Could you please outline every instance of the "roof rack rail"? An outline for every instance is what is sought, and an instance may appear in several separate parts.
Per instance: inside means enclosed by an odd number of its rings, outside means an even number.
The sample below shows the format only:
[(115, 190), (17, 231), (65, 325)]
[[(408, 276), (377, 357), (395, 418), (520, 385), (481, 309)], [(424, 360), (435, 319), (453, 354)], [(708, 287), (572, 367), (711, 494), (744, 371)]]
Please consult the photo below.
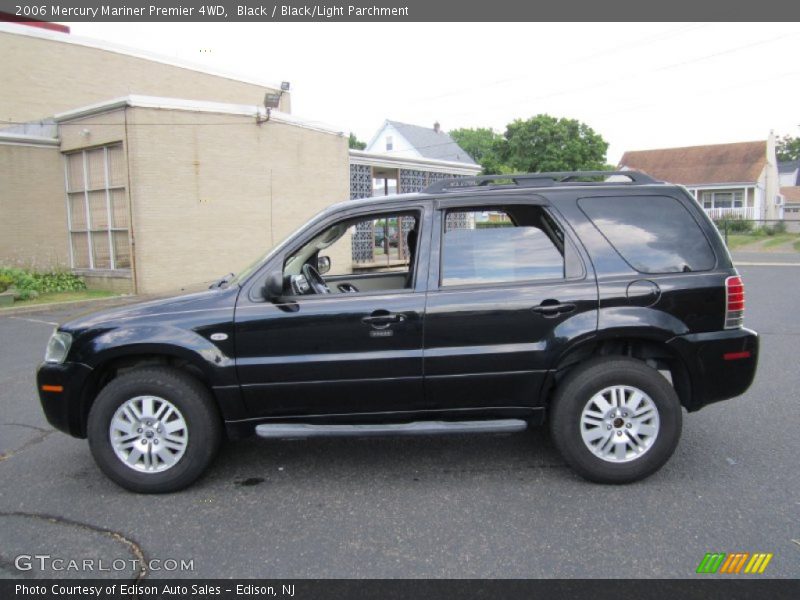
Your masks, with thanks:
[[(477, 176), (472, 176), (440, 180), (424, 188), (421, 192), (430, 194), (463, 189), (464, 188), (490, 186), (492, 182), (509, 180), (519, 187), (543, 187), (574, 184), (595, 184), (602, 183), (625, 184), (645, 184), (658, 183), (660, 182), (641, 172), (640, 171), (574, 171), (520, 174), (504, 174)], [(588, 182), (579, 180), (585, 178), (610, 177), (612, 176), (628, 178), (629, 182), (615, 181)], [(501, 183), (496, 187), (509, 187), (508, 183)]]

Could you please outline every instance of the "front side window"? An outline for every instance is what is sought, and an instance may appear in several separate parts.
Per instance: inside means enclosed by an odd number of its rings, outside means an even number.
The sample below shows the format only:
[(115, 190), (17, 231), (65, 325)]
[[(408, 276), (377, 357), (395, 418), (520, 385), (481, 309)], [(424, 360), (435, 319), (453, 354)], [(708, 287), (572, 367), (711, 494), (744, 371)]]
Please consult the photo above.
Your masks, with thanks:
[(129, 211), (125, 185), (125, 169), (122, 144), (108, 146), (66, 154), (68, 217), (72, 263), (74, 269), (130, 269), (131, 263), (129, 236)]
[(622, 257), (635, 269), (644, 273), (664, 273), (708, 270), (714, 267), (716, 261), (712, 248), (697, 222), (688, 211), (677, 199), (663, 196), (629, 196), (625, 197), (597, 197), (579, 199), (579, 206)]
[[(292, 253), (284, 263), (284, 280), (301, 283), (305, 265), (310, 264), (319, 270), (326, 280), (334, 282), (331, 288), (332, 293), (342, 292), (402, 289), (411, 287), (420, 225), (420, 212), (387, 213), (353, 218), (337, 222), (323, 230)], [(293, 292), (302, 294), (301, 287), (293, 286)], [(338, 282), (349, 284), (339, 288)]]
[(441, 282), (442, 287), (465, 285), (510, 283), (563, 278), (565, 270), (563, 233), (549, 215), (537, 206), (522, 205), (514, 207), (492, 207), (477, 210), (457, 209), (448, 211), (445, 216), (442, 251)]

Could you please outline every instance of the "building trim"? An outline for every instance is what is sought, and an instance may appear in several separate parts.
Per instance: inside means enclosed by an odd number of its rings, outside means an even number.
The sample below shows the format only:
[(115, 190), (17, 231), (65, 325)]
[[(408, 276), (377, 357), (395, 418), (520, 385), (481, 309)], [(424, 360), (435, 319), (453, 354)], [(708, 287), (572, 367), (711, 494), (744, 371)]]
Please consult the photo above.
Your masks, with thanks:
[(268, 113), (263, 106), (253, 105), (246, 105), (163, 97), (136, 95), (128, 95), (81, 107), (54, 115), (54, 120), (58, 123), (65, 123), (74, 120), (106, 113), (126, 107), (157, 109), (245, 116), (264, 121), (272, 121), (340, 136), (344, 135), (343, 130), (315, 121), (306, 120), (274, 109)]
[(350, 156), (350, 164), (365, 165), (379, 167), (403, 169), (420, 170), (472, 176), (479, 174), (482, 168), (480, 165), (469, 165), (459, 162), (422, 158), (397, 157), (388, 155), (351, 149), (349, 152)]
[(755, 187), (758, 183), (755, 181), (749, 181), (747, 182), (714, 183), (704, 184), (679, 184), (690, 189), (700, 189), (705, 190), (750, 187)]
[(279, 84), (208, 67), (192, 62), (165, 56), (107, 41), (82, 37), (41, 28), (22, 25), (6, 22), (0, 22), (0, 33), (6, 33), (92, 48), (145, 60), (200, 73), (267, 88), (276, 91), (281, 89)]
[(4, 132), (0, 131), (0, 144), (7, 145), (12, 145), (44, 147), (58, 147), (60, 143), (59, 138), (54, 138), (42, 136), (37, 136), (15, 133)]

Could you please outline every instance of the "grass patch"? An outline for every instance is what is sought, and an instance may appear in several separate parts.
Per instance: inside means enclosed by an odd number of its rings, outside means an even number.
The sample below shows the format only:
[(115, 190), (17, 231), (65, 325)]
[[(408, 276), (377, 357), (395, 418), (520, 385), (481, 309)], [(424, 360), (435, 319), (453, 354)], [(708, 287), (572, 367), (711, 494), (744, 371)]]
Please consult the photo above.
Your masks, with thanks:
[(800, 252), (800, 239), (798, 239), (798, 240), (794, 242), (793, 247), (796, 252)]
[(797, 238), (797, 234), (787, 234), (777, 234), (772, 237), (764, 242), (763, 246), (766, 248), (778, 246), (789, 242)]
[(759, 236), (755, 236), (751, 234), (729, 234), (728, 237), (727, 244), (729, 249), (736, 249), (759, 241), (764, 238)]
[(118, 295), (112, 292), (100, 290), (80, 290), (78, 291), (50, 292), (40, 294), (37, 298), (28, 300), (19, 300), (9, 307), (5, 307), (5, 309), (14, 307), (29, 306), (61, 302), (65, 302), (105, 298)]

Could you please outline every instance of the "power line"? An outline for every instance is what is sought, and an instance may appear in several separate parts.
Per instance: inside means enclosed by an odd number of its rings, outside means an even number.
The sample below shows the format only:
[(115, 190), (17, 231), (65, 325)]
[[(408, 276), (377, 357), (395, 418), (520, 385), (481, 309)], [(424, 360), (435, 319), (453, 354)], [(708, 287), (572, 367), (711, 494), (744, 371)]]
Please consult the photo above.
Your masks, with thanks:
[[(595, 59), (615, 52), (622, 49), (633, 48), (646, 45), (676, 36), (686, 32), (705, 27), (709, 24), (699, 24), (667, 31), (657, 35), (639, 39), (578, 58), (563, 63), (556, 68), (566, 67)], [(538, 76), (532, 74), (524, 76), (500, 79), (473, 86), (467, 87), (437, 95), (411, 100), (411, 104), (455, 96), (478, 89), (484, 89), (488, 86), (499, 85), (511, 82), (529, 80)]]
[[(608, 78), (579, 86), (555, 91), (542, 95), (508, 103), (496, 104), (485, 108), (506, 108), (534, 101), (581, 92), (637, 79), (640, 73), (633, 76), (621, 78)], [(648, 70), (646, 73), (654, 73), (685, 66), (757, 46), (768, 44), (790, 37), (797, 36), (800, 32), (796, 31), (790, 33), (728, 49), (688, 60), (670, 64)], [(451, 116), (458, 116), (466, 114), (470, 114), (475, 111), (452, 113)]]

